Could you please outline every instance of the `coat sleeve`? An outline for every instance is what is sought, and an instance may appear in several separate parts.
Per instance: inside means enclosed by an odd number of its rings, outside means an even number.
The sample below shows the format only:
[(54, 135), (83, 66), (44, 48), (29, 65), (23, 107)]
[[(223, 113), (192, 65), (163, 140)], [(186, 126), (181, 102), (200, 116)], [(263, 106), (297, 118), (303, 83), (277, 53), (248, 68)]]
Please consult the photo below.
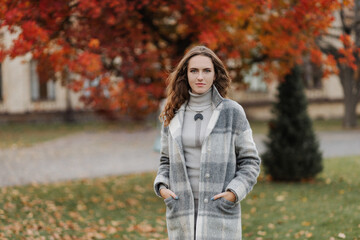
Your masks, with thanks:
[(169, 159), (168, 138), (168, 127), (164, 127), (164, 125), (162, 125), (161, 133), (161, 137), (160, 158), (160, 164), (158, 170), (157, 175), (154, 181), (154, 190), (157, 196), (161, 197), (160, 192), (160, 186), (163, 185), (167, 188), (169, 188)]
[(252, 136), (252, 131), (248, 122), (246, 118), (245, 113), (241, 107), (243, 119), (242, 126), (235, 139), (236, 168), (235, 176), (230, 182), (226, 188), (226, 191), (230, 191), (234, 193), (236, 197), (236, 202), (239, 202), (245, 198), (247, 194), (251, 191), (253, 187), (256, 183), (260, 172), (260, 165), (261, 161)]

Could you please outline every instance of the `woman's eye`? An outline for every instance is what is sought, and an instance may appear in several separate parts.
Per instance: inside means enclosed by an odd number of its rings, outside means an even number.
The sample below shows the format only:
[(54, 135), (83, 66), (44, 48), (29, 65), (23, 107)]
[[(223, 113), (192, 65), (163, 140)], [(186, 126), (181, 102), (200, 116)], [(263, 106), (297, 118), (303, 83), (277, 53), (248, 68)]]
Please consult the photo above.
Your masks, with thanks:
[(198, 70), (193, 69), (190, 70), (191, 73), (194, 73)]
[(211, 72), (211, 71), (212, 70), (208, 69), (203, 70), (208, 73)]

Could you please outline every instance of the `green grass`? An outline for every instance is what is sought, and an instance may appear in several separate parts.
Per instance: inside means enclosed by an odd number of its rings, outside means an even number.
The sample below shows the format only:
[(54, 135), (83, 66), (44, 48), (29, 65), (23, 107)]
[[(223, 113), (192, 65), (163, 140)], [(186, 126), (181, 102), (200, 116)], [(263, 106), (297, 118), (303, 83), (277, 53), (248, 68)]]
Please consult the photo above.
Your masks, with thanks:
[(323, 172), (314, 183), (281, 183), (261, 182), (256, 186), (254, 190), (243, 202), (243, 226), (245, 239), (255, 239), (260, 236), (264, 239), (329, 239), (332, 237), (339, 240), (338, 236), (342, 233), (346, 235), (346, 239), (360, 239), (360, 214), (355, 214), (360, 211), (359, 191), (360, 185), (360, 181), (357, 169), (360, 169), (360, 156), (355, 157), (337, 158), (324, 160), (325, 168)]
[(120, 130), (133, 131), (141, 129), (145, 127), (153, 127), (155, 124), (151, 122), (146, 123), (142, 122), (137, 123), (135, 122), (124, 122), (118, 123), (114, 122), (110, 123), (102, 122), (91, 122), (89, 123), (76, 123), (72, 124), (58, 123), (38, 124), (22, 123), (17, 123), (4, 125), (0, 125), (0, 149), (15, 147), (26, 147), (35, 144), (51, 140), (68, 135), (85, 131), (116, 131)]
[[(140, 174), (114, 177), (108, 177), (89, 180), (80, 180), (44, 185), (33, 185), (18, 187), (8, 187), (0, 189), (0, 239), (58, 239), (166, 239), (165, 205), (162, 200), (155, 196), (152, 189), (152, 185), (155, 173)], [(273, 183), (265, 181), (262, 176), (254, 189), (242, 203), (243, 236), (245, 240), (286, 239), (310, 239), (319, 240), (340, 239), (338, 234), (345, 234), (346, 239), (360, 240), (360, 203), (359, 199), (360, 179), (357, 174), (360, 167), (360, 156), (353, 157), (325, 159), (325, 169), (315, 182), (307, 183)]]

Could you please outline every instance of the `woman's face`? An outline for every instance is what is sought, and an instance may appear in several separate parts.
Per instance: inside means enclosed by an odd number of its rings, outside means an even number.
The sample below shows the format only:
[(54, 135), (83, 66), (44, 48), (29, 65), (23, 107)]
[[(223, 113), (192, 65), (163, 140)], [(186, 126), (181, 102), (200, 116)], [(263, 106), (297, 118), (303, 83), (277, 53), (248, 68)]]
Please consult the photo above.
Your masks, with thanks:
[(196, 55), (189, 60), (187, 72), (188, 81), (191, 88), (192, 93), (201, 94), (205, 93), (206, 91), (210, 89), (215, 79), (215, 73), (213, 63), (211, 59), (209, 57), (201, 55)]

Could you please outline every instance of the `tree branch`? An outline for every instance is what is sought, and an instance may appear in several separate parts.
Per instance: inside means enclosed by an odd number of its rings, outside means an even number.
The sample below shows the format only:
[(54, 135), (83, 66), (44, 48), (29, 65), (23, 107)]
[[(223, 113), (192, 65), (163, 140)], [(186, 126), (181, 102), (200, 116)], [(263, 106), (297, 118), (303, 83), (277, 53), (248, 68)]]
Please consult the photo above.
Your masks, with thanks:
[(344, 12), (343, 3), (342, 6), (340, 10), (340, 16), (342, 24), (342, 29), (344, 33), (349, 34), (351, 33), (351, 27), (347, 26), (345, 22), (345, 16)]

